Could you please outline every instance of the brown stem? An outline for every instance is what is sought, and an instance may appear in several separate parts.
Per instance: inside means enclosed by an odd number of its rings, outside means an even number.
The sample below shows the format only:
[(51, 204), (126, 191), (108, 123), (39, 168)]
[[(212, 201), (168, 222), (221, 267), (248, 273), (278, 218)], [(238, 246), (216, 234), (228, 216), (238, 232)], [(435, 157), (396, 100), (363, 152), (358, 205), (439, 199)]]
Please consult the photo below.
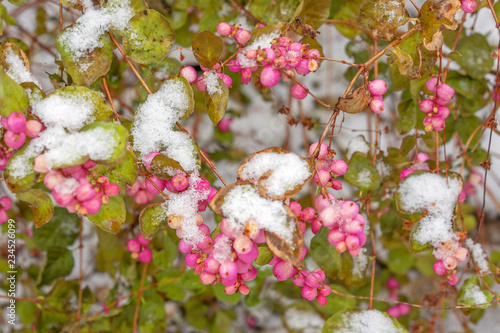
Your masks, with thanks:
[(104, 88), (114, 114), (115, 121), (118, 122), (120, 117), (117, 112), (112, 98), (107, 84), (106, 78), (103, 75), (102, 79)]
[(83, 259), (83, 255), (82, 250), (83, 252), (82, 232), (83, 216), (80, 220), (79, 229), (79, 283), (78, 302), (76, 318), (76, 321), (79, 322), (81, 317), (82, 298), (83, 294), (82, 284), (83, 276), (83, 265), (82, 263)]
[(148, 263), (145, 263), (143, 267), (142, 275), (141, 277), (140, 288), (137, 295), (137, 300), (134, 317), (133, 326), (133, 333), (137, 333), (137, 327), (139, 315), (140, 303), (142, 297), (142, 293), (145, 280), (145, 278), (147, 274)]

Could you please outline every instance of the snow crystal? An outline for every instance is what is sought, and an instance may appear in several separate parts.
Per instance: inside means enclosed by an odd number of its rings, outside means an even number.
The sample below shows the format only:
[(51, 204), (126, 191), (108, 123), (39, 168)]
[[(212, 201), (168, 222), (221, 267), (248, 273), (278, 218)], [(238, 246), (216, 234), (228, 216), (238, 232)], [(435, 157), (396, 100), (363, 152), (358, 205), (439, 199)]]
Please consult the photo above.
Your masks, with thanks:
[(269, 34), (263, 35), (259, 37), (250, 45), (246, 47), (237, 54), (236, 59), (239, 63), (242, 68), (253, 67), (259, 65), (255, 59), (248, 59), (245, 55), (248, 50), (254, 50), (267, 48), (271, 47), (271, 42), (276, 38), (280, 37), (280, 32), (276, 31)]
[(130, 6), (129, 0), (112, 0), (108, 2), (108, 6), (95, 9), (90, 5), (91, 2), (86, 3), (86, 11), (74, 24), (63, 31), (59, 36), (62, 43), (66, 46), (73, 57), (78, 58), (83, 57), (97, 48), (102, 47), (103, 43), (100, 41), (100, 37), (106, 33), (111, 27), (121, 31), (126, 29), (129, 21), (135, 14)]
[(185, 242), (194, 246), (204, 238), (204, 234), (200, 230), (197, 224), (198, 202), (207, 200), (211, 190), (207, 189), (201, 191), (197, 189), (197, 185), (201, 180), (197, 172), (193, 172), (188, 178), (189, 186), (185, 191), (177, 193), (169, 193), (169, 200), (164, 203), (167, 215), (177, 215), (183, 217), (182, 226), (182, 237)]
[(156, 93), (149, 95), (147, 99), (136, 111), (132, 128), (131, 133), (134, 138), (133, 146), (135, 150), (139, 152), (142, 157), (152, 152), (164, 152), (166, 155), (180, 163), (184, 170), (189, 172), (198, 169), (196, 163), (196, 159), (192, 153), (195, 149), (191, 138), (185, 133), (173, 130), (176, 123), (185, 113), (189, 106), (189, 98), (181, 81), (167, 80), (162, 85)]
[(60, 126), (71, 131), (77, 130), (94, 121), (95, 119), (93, 115), (97, 108), (97, 107), (91, 98), (91, 92), (79, 92), (77, 96), (56, 94), (51, 95), (35, 104), (32, 113), (40, 118), (41, 121), (48, 127), (58, 127)]
[(488, 303), (487, 298), (483, 291), (482, 291), (478, 285), (475, 285), (471, 288), (466, 290), (464, 294), (463, 299), (470, 302), (471, 300), (474, 305)]
[(441, 242), (452, 239), (454, 235), (452, 227), (452, 220), (438, 216), (432, 215), (427, 215), (419, 221), (419, 224), (412, 236), (414, 240), (423, 245), (430, 243), (433, 247), (437, 247)]
[(370, 149), (370, 147), (363, 136), (362, 135), (358, 135), (349, 141), (347, 148), (346, 157), (348, 159), (350, 159), (355, 152), (368, 153)]
[(31, 82), (35, 83), (38, 87), (40, 84), (34, 76), (27, 69), (23, 60), (13, 52), (12, 48), (8, 47), (6, 52), (6, 56), (5, 60), (8, 65), (8, 69), (6, 72), (13, 80), (20, 84), (22, 83)]
[(221, 209), (228, 222), (230, 228), (242, 233), (248, 220), (253, 219), (257, 222), (258, 227), (267, 231), (272, 232), (283, 239), (285, 242), (290, 243), (292, 239), (292, 235), (287, 227), (287, 213), (282, 202), (266, 199), (260, 196), (256, 188), (251, 185), (239, 185), (230, 190), (224, 198), (224, 202)]
[(402, 182), (398, 190), (401, 200), (401, 208), (410, 213), (421, 212), (426, 211), (430, 214), (436, 215), (448, 220), (452, 218), (454, 209), (459, 195), (461, 191), (462, 185), (458, 179), (450, 177), (447, 178), (438, 174), (426, 173), (419, 175), (408, 177)]
[(56, 185), (55, 189), (58, 193), (62, 195), (71, 194), (75, 193), (77, 189), (80, 185), (79, 181), (73, 178), (64, 178), (64, 180)]
[(242, 178), (248, 180), (256, 180), (270, 170), (274, 170), (265, 183), (268, 193), (273, 196), (283, 196), (285, 192), (293, 189), (298, 185), (304, 182), (311, 175), (308, 164), (298, 156), (292, 153), (285, 154), (271, 153), (261, 153), (256, 156), (245, 164), (241, 174)]
[(344, 316), (343, 327), (335, 331), (338, 333), (401, 333), (406, 331), (402, 328), (396, 327), (392, 319), (387, 314), (387, 316), (378, 310), (369, 310), (365, 311), (359, 312)]
[(223, 93), (222, 88), (220, 87), (218, 79), (219, 77), (218, 73), (212, 70), (205, 73), (204, 77), (204, 81), (206, 85), (206, 89), (210, 96), (214, 95), (216, 93), (220, 95)]
[(367, 249), (363, 247), (360, 250), (358, 257), (352, 257), (353, 259), (353, 267), (352, 274), (356, 276), (361, 278), (364, 274), (367, 266), (368, 264), (368, 256), (366, 255)]
[(230, 239), (226, 236), (222, 235), (218, 241), (214, 244), (213, 251), (213, 258), (222, 264), (231, 261), (233, 261), (232, 250), (232, 243)]
[(357, 178), (357, 182), (361, 183), (359, 184), (364, 184), (371, 183), (372, 181), (372, 175), (370, 171), (371, 170), (365, 169), (358, 173)]
[(475, 243), (475, 245), (473, 240), (469, 238), (464, 241), (465, 246), (470, 250), (471, 255), (479, 270), (482, 275), (489, 274), (490, 274), (489, 263), (488, 263), (486, 254), (485, 254), (480, 243)]
[(305, 332), (321, 332), (320, 328), (324, 326), (325, 321), (318, 314), (308, 311), (304, 311), (293, 307), (288, 309), (287, 309), (284, 315), (284, 318), (288, 328), (294, 330)]

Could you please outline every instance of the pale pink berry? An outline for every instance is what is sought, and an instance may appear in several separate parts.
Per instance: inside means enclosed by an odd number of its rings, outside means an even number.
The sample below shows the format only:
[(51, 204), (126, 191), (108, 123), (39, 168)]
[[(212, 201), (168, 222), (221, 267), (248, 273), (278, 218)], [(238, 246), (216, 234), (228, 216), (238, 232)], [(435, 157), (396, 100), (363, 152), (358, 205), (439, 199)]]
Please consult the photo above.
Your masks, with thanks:
[(308, 61), (308, 69), (310, 72), (314, 72), (318, 70), (319, 66), (318, 60), (312, 59)]
[(205, 271), (200, 274), (200, 280), (204, 285), (208, 285), (213, 284), (216, 280), (216, 274), (213, 274)]
[[(193, 246), (190, 244), (189, 244), (182, 239), (181, 239), (178, 245), (179, 249), (182, 252), (180, 253), (185, 253), (185, 254), (189, 253), (193, 250)], [(218, 268), (217, 269), (218, 271)]]
[(409, 314), (411, 310), (411, 307), (409, 305), (405, 304), (399, 304), (398, 307), (399, 307), (400, 315), (403, 316)]
[(429, 155), (421, 152), (422, 153), (418, 153), (414, 158), (415, 161), (419, 163), (422, 163), (430, 159)]
[(279, 261), (273, 268), (273, 274), (276, 278), (276, 279), (280, 281), (284, 281), (295, 275), (296, 271), (295, 267), (292, 264), (285, 261)]
[(449, 274), (451, 275), (447, 278), (447, 282), (451, 285), (456, 285), (458, 282), (458, 278), (456, 274)]
[(347, 219), (352, 219), (356, 218), (356, 217), (359, 212), (359, 207), (355, 202), (351, 201), (343, 201), (341, 204), (342, 216)]
[(274, 69), (270, 66), (268, 66), (263, 69), (261, 73), (260, 80), (263, 86), (268, 87), (272, 87), (276, 85), (279, 82), (281, 74), (279, 70)]
[(307, 275), (305, 281), (306, 285), (307, 285), (314, 288), (318, 288), (320, 285), (320, 280), (319, 280), (317, 275), (313, 273), (311, 273)]
[[(154, 194), (158, 194), (160, 193), (159, 190), (162, 191), (164, 190), (165, 186), (165, 181), (153, 175), (152, 175), (147, 179), (146, 180), (146, 187), (150, 192)], [(156, 186), (156, 187), (152, 184), (153, 182)]]
[(454, 255), (456, 259), (460, 261), (464, 261), (467, 257), (468, 251), (466, 248), (464, 248), (461, 247), (456, 250)]
[[(318, 156), (318, 160), (322, 160), (326, 158), (329, 150), (328, 144), (322, 143), (320, 149)], [(309, 148), (309, 154), (312, 155), (315, 151), (317, 147), (319, 142), (314, 142), (316, 143), (311, 144)]]
[(322, 210), (319, 215), (319, 220), (324, 224), (322, 225), (328, 228), (334, 227), (336, 223), (338, 223), (340, 216), (340, 212), (337, 206), (329, 206)]
[(313, 179), (315, 183), (319, 186), (326, 186), (328, 182), (331, 178), (331, 175), (329, 171), (322, 170), (318, 170), (316, 174), (314, 175)]
[(315, 209), (311, 207), (305, 207), (300, 214), (300, 218), (305, 221), (309, 221), (313, 219), (315, 217), (316, 213)]
[(315, 198), (315, 202), (314, 203), (317, 210), (321, 211), (327, 207), (332, 205), (334, 203), (335, 199), (335, 198), (331, 193), (327, 193), (327, 195), (323, 196), (324, 195), (320, 194)]
[(242, 70), (240, 65), (238, 61), (236, 60), (230, 60), (228, 64), (228, 69), (233, 72), (240, 72)]
[(302, 84), (295, 84), (291, 89), (291, 96), (297, 99), (305, 99), (303, 98), (307, 97), (308, 93)]
[(249, 263), (250, 263), (257, 259), (258, 255), (259, 255), (258, 246), (254, 243), (253, 245), (252, 243), (251, 249), (248, 253), (242, 254), (243, 253), (238, 253), (238, 259), (244, 262)]
[(217, 128), (222, 132), (227, 132), (230, 130), (230, 126), (233, 120), (233, 118), (229, 117), (225, 117), (221, 119), (217, 125)]
[(452, 270), (456, 268), (458, 263), (456, 259), (450, 255), (442, 260), (443, 266), (448, 270)]
[(330, 166), (330, 171), (336, 175), (340, 175), (338, 176), (344, 175), (347, 171), (348, 167), (346, 162), (342, 160), (333, 160)]
[(250, 39), (251, 38), (251, 34), (250, 31), (243, 29), (239, 28), (234, 37), (237, 43), (239, 44), (243, 44), (247, 43)]
[(4, 196), (0, 198), (0, 206), (5, 210), (9, 210), (12, 206), (13, 202), (12, 201), (9, 197), (5, 196)]
[(171, 179), (171, 183), (173, 188), (176, 192), (180, 192), (185, 190), (185, 189), (189, 187), (189, 182), (187, 178), (184, 174), (181, 173), (176, 175)]
[(197, 78), (197, 74), (195, 69), (191, 66), (186, 66), (180, 70), (180, 75), (184, 77), (189, 83), (189, 84), (193, 84), (196, 80)]
[(280, 37), (278, 40), (278, 45), (282, 47), (287, 47), (291, 44), (292, 40), (288, 37)]
[(127, 245), (126, 246), (128, 251), (132, 253), (139, 253), (141, 249), (141, 246), (139, 242), (135, 239), (130, 239), (127, 243)]
[(372, 95), (382, 95), (386, 93), (387, 91), (387, 85), (384, 80), (378, 79), (368, 83), (368, 89)]
[(241, 71), (241, 80), (243, 84), (247, 84), (251, 81), (252, 75), (252, 71), (248, 68), (243, 68)]
[(477, 4), (475, 0), (462, 0), (461, 4), (462, 6), (463, 11), (467, 13), (471, 13), (475, 11), (477, 6)]
[(241, 274), (241, 279), (244, 281), (250, 281), (254, 280), (257, 276), (257, 272), (256, 268), (251, 265), (250, 265), (246, 273)]
[(152, 257), (152, 252), (151, 250), (146, 248), (141, 251), (138, 256), (139, 261), (140, 261), (145, 264), (150, 262), (151, 261), (153, 256)]
[(437, 275), (443, 275), (448, 271), (441, 260), (434, 263), (433, 268), (433, 269)]
[(31, 138), (36, 138), (39, 134), (41, 131), (43, 126), (42, 125), (39, 121), (35, 120), (29, 120), (26, 122), (25, 135)]
[(239, 292), (244, 295), (248, 295), (250, 292), (250, 288), (247, 286), (243, 284), (241, 284), (238, 289)]
[(104, 190), (105, 195), (110, 196), (114, 196), (118, 194), (120, 190), (118, 185), (116, 184), (109, 184), (105, 186), (105, 192)]
[(316, 49), (311, 49), (307, 51), (304, 57), (307, 58), (314, 58), (316, 59), (320, 57), (320, 51)]
[(318, 290), (317, 288), (308, 286), (309, 285), (304, 285), (304, 286), (302, 289), (301, 293), (303, 297), (304, 298), (310, 301), (314, 300), (317, 296), (318, 294)]
[(26, 137), (25, 133), (19, 133), (17, 134), (9, 130), (4, 134), (4, 140), (6, 145), (10, 148), (14, 149), (18, 149), (22, 147), (25, 142), (26, 138)]
[(345, 241), (344, 241), (340, 242), (340, 243), (336, 245), (336, 252), (338, 253), (342, 253), (346, 251), (347, 249), (347, 247)]
[(433, 112), (434, 107), (434, 103), (432, 100), (428, 99), (425, 99), (420, 102), (419, 106), (422, 112), (426, 113), (430, 113)]
[(40, 155), (34, 158), (34, 163), (33, 167), (34, 171), (38, 172), (39, 173), (47, 173), (49, 170), (47, 163), (47, 157), (44, 155)]
[[(50, 171), (45, 175), (44, 180), (44, 185), (50, 190), (54, 190), (55, 187), (59, 184), (64, 181), (65, 177), (59, 172), (55, 170), (51, 171)], [(39, 155), (42, 156), (44, 155)]]
[(250, 252), (252, 248), (253, 244), (252, 240), (250, 238), (245, 235), (241, 235), (237, 237), (236, 238), (233, 243), (233, 247), (237, 254), (246, 254)]
[(222, 279), (223, 276), (224, 278), (225, 279), (233, 279), (237, 277), (237, 266), (235, 262), (231, 261), (223, 263), (222, 263), (219, 268), (219, 273)]
[(26, 127), (26, 120), (25, 116), (21, 113), (17, 112), (13, 112), (8, 116), (6, 124), (6, 129), (13, 133), (18, 134), (24, 132), (24, 131)]
[(304, 59), (297, 65), (299, 66), (295, 67), (295, 71), (300, 75), (306, 75), (310, 73), (311, 71), (309, 68), (309, 60), (305, 59)]
[(297, 216), (299, 216), (300, 215), (302, 210), (302, 205), (301, 207), (300, 203), (292, 201), (293, 202), (290, 202), (289, 206), (293, 213)]
[(328, 239), (329, 243), (335, 246), (346, 239), (345, 233), (341, 232), (338, 228), (334, 228), (329, 231), (327, 239)]
[[(225, 288), (225, 293), (229, 295), (231, 295), (237, 292), (238, 290), (237, 284), (236, 286), (235, 283), (231, 283), (233, 284), (228, 284)], [(222, 284), (226, 285), (225, 284), (222, 280)]]
[(217, 28), (217, 32), (222, 36), (227, 36), (231, 34), (233, 29), (233, 26), (230, 24), (226, 22), (222, 22), (218, 24)]
[(76, 193), (76, 197), (79, 201), (83, 201), (88, 200), (94, 197), (97, 193), (93, 185), (91, 184), (85, 179), (84, 181), (80, 181), (80, 186), (77, 188)]
[(373, 112), (378, 114), (382, 112), (384, 109), (384, 102), (377, 99), (373, 99), (370, 103), (370, 108)]
[(359, 239), (357, 236), (353, 235), (348, 235), (345, 240), (346, 244), (347, 247), (351, 250), (357, 249), (358, 248), (360, 244)]
[(82, 206), (86, 209), (88, 215), (89, 214), (95, 214), (100, 210), (102, 201), (97, 198), (97, 196), (94, 197), (94, 198), (84, 201), (81, 202)]
[(437, 96), (442, 99), (445, 100), (451, 100), (455, 93), (455, 91), (452, 87), (448, 85), (443, 83), (444, 84), (439, 85), (436, 91)]
[(294, 68), (298, 66), (302, 60), (302, 58), (299, 52), (292, 51), (288, 51), (285, 55), (285, 57), (287, 64), (287, 69), (292, 68)]
[(245, 57), (252, 60), (256, 59), (258, 54), (256, 49), (250, 49), (252, 50), (247, 50), (245, 54)]
[(356, 248), (348, 248), (348, 251), (351, 256), (356, 257), (358, 256), (360, 252), (360, 248), (358, 247)]
[(438, 79), (434, 77), (430, 77), (426, 82), (426, 88), (431, 92), (435, 92), (437, 91), (437, 87)]
[(203, 76), (199, 76), (196, 82), (196, 86), (199, 90), (203, 92), (206, 91), (206, 84)]

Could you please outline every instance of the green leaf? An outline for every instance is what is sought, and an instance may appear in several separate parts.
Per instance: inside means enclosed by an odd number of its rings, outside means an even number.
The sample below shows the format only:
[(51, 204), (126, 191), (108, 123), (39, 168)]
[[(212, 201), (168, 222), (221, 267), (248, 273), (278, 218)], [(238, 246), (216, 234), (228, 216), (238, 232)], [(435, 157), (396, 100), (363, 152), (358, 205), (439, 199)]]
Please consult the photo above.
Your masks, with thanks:
[(454, 30), (458, 27), (458, 23), (455, 19), (455, 14), (461, 10), (461, 4), (459, 0), (451, 0), (447, 1), (427, 1), (421, 6), (418, 18), (421, 25), (424, 38), (423, 42), (424, 47), (431, 51), (436, 51), (440, 49), (444, 42), (443, 31), (444, 28)]
[(207, 68), (211, 69), (219, 60), (222, 54), (223, 48), (223, 42), (221, 38), (217, 36), (211, 31), (203, 31), (198, 33), (193, 37), (192, 46), (193, 52), (196, 59), (201, 65)]
[(24, 201), (28, 203), (33, 212), (33, 220), (36, 228), (40, 227), (46, 223), (50, 221), (53, 216), (54, 211), (54, 207), (52, 201), (48, 195), (44, 192), (40, 190), (36, 189), (31, 189), (25, 192), (16, 194), (16, 198), (20, 200)]
[(78, 236), (80, 219), (76, 214), (69, 213), (66, 208), (55, 207), (51, 223), (47, 224), (40, 228), (33, 229), (33, 241), (36, 247), (41, 250), (48, 250), (51, 246), (56, 246), (66, 247), (72, 245)]
[(224, 285), (220, 284), (212, 285), (213, 292), (214, 290), (215, 298), (218, 300), (229, 305), (234, 305), (238, 304), (241, 298), (241, 294), (240, 293), (236, 293), (229, 295), (225, 293), (225, 289)]
[(381, 178), (376, 168), (372, 163), (370, 159), (364, 154), (360, 153), (354, 153), (349, 162), (348, 170), (344, 176), (345, 180), (349, 183), (358, 187), (361, 191), (370, 190), (374, 190), (378, 188), (381, 184)]
[(301, 0), (300, 4), (295, 12), (295, 16), (300, 18), (304, 24), (308, 24), (314, 29), (318, 29), (325, 21), (329, 17), (332, 0)]
[(138, 167), (136, 162), (135, 155), (131, 151), (127, 150), (125, 160), (116, 166), (114, 167), (108, 167), (99, 164), (91, 170), (96, 172), (98, 176), (104, 175), (109, 178), (110, 183), (117, 184), (122, 191), (127, 189), (127, 185), (132, 186), (136, 181), (138, 177)]
[[(478, 118), (474, 116), (465, 118), (460, 117), (456, 120), (455, 125), (455, 130), (458, 134), (464, 144), (467, 143), (474, 131), (475, 130), (482, 125), (483, 122)], [(473, 148), (480, 138), (481, 131), (479, 129), (471, 140), (469, 145), (469, 149)]]
[(126, 218), (126, 209), (125, 204), (123, 198), (119, 195), (109, 197), (109, 202), (101, 206), (101, 208), (97, 214), (91, 214), (87, 215), (87, 218), (102, 229), (109, 232), (116, 233), (120, 230), (122, 225)]
[[(153, 251), (153, 261), (157, 267), (163, 270), (171, 267), (173, 263), (177, 256), (177, 247), (165, 231), (165, 237), (163, 237), (164, 241), (165, 248), (160, 251)], [(196, 276), (199, 283), (199, 276)]]
[(414, 135), (409, 135), (405, 137), (404, 136), (401, 146), (401, 155), (403, 155), (405, 156), (415, 147), (416, 143), (416, 139)]
[(139, 224), (144, 237), (148, 239), (152, 238), (159, 229), (167, 222), (168, 218), (166, 214), (166, 208), (161, 204), (152, 204), (142, 209), (139, 219)]
[(206, 314), (210, 312), (210, 307), (196, 299), (190, 299), (185, 306), (185, 318), (189, 324), (195, 328), (202, 330), (210, 328), (210, 324)]
[(225, 83), (219, 78), (217, 78), (217, 84), (218, 90), (211, 94), (207, 91), (205, 91), (205, 101), (207, 109), (208, 114), (211, 121), (216, 125), (223, 117), (225, 113), (228, 104), (229, 98), (229, 90)]
[(415, 261), (415, 259), (412, 254), (408, 250), (408, 248), (404, 245), (402, 245), (397, 248), (389, 250), (389, 258), (387, 262), (389, 270), (395, 274), (399, 275), (403, 275), (407, 273), (407, 272), (412, 266)]
[[(475, 275), (465, 280), (459, 292), (457, 300), (458, 305), (465, 306), (475, 306), (471, 308), (465, 308), (461, 310), (467, 315), (471, 313), (476, 309), (483, 309), (487, 308), (491, 305), (483, 303), (490, 303), (494, 295), (488, 290), (481, 288), (479, 276)], [(476, 305), (478, 304), (483, 304), (485, 305)]]
[(139, 63), (144, 64), (158, 63), (167, 55), (175, 41), (175, 34), (168, 21), (164, 16), (155, 10), (151, 9), (141, 11), (134, 16), (129, 22), (128, 28), (124, 34), (124, 50), (131, 59)]
[(268, 264), (272, 259), (274, 255), (272, 251), (268, 248), (263, 246), (261, 246), (257, 249), (259, 250), (259, 254), (255, 262), (258, 266), (263, 266)]
[(405, 8), (405, 1), (403, 0), (390, 1), (384, 0), (367, 0), (361, 5), (357, 19), (358, 24), (363, 28), (370, 31), (374, 37), (384, 40), (391, 40), (394, 36), (397, 28), (406, 23), (409, 19), (409, 14)]
[(20, 6), (26, 4), (27, 0), (9, 0), (9, 2), (17, 6)]
[(152, 160), (150, 166), (152, 173), (158, 178), (167, 180), (171, 180), (173, 176), (171, 175), (178, 173), (182, 173), (186, 174), (185, 170), (182, 167), (179, 162), (163, 154), (157, 154)]
[(399, 120), (397, 122), (398, 132), (401, 134), (405, 134), (413, 130), (417, 123), (417, 111), (418, 113), (416, 102), (412, 99), (408, 99), (401, 101), (398, 105)]
[(482, 80), (485, 74), (489, 73), (493, 67), (494, 61), (490, 56), (493, 50), (493, 48), (489, 45), (485, 36), (475, 32), (473, 35), (459, 39), (456, 50), (461, 53), (463, 57), (459, 57), (454, 60), (472, 77), (479, 80)]
[(325, 228), (321, 228), (319, 232), (311, 239), (310, 252), (312, 257), (314, 261), (320, 268), (324, 270), (326, 275), (331, 278), (336, 278), (340, 271), (341, 265), (341, 255), (336, 251), (334, 246), (329, 243), (327, 238), (329, 229)]
[(28, 107), (29, 107), (29, 100), (25, 90), (16, 82), (11, 78), (2, 70), (0, 70), (0, 116), (7, 118), (11, 113), (15, 112), (19, 112), (25, 115)]
[(127, 138), (129, 134), (127, 129), (119, 124), (106, 122), (95, 122), (85, 126), (80, 132), (84, 132), (93, 131), (97, 129), (101, 129), (113, 135), (114, 141), (113, 152), (111, 157), (105, 159), (99, 160), (93, 160), (100, 164), (108, 165), (112, 166), (120, 163), (125, 160), (127, 149), (126, 150)]
[(323, 328), (322, 333), (347, 332), (369, 332), (375, 329), (375, 327), (379, 330), (386, 330), (386, 331), (402, 333), (408, 332), (395, 318), (384, 312), (380, 312), (379, 310), (367, 310), (363, 311), (359, 310), (351, 310), (344, 312), (339, 312), (335, 314), (327, 320)]
[(101, 229), (97, 229), (97, 233), (99, 241), (97, 246), (96, 261), (96, 269), (103, 272), (108, 272), (111, 276), (115, 275), (123, 259), (126, 249), (123, 244), (120, 238), (117, 237), (113, 234), (107, 232)]
[[(356, 26), (356, 19), (360, 8), (364, 1), (365, 0), (351, 0), (349, 1), (343, 1), (341, 6), (339, 10), (334, 14), (333, 19), (341, 21), (349, 22)], [(342, 24), (338, 24), (334, 27), (342, 34), (348, 38), (351, 39), (361, 33), (361, 30), (347, 25)]]
[(61, 55), (61, 59), (66, 70), (71, 76), (74, 82), (78, 85), (89, 87), (91, 85), (99, 78), (105, 75), (110, 69), (113, 57), (113, 45), (110, 39), (107, 35), (102, 35), (100, 38), (100, 42), (103, 46), (95, 49), (91, 52), (82, 57), (76, 58), (73, 53), (63, 41), (63, 39), (65, 31), (73, 26), (73, 24), (64, 29), (58, 36), (55, 41), (55, 45), (58, 51)]
[(40, 285), (47, 285), (53, 282), (56, 278), (64, 277), (70, 274), (72, 270), (74, 262), (72, 252), (63, 247), (58, 246), (54, 246), (48, 249), (46, 258), (46, 262), (43, 271), (41, 279)]
[[(355, 258), (350, 255), (346, 253), (346, 254), (342, 256), (341, 270), (339, 276), (340, 278), (345, 280), (345, 284), (349, 286), (361, 286), (365, 284), (366, 278), (366, 269), (368, 268), (368, 264), (370, 260), (369, 258), (366, 258), (366, 266), (360, 268), (359, 263), (355, 263)], [(356, 268), (355, 269), (355, 265), (358, 265)]]
[[(37, 182), (39, 174), (35, 172), (33, 168), (33, 164), (34, 158), (27, 159), (24, 155), (27, 145), (23, 145), (25, 146), (18, 150), (6, 164), (4, 172), (4, 176), (5, 182), (10, 192), (14, 193), (18, 193), (26, 191), (33, 187)], [(18, 168), (19, 168), (19, 164), (16, 164), (21, 161), (22, 166), (25, 171), (26, 176), (19, 178), (15, 176)]]

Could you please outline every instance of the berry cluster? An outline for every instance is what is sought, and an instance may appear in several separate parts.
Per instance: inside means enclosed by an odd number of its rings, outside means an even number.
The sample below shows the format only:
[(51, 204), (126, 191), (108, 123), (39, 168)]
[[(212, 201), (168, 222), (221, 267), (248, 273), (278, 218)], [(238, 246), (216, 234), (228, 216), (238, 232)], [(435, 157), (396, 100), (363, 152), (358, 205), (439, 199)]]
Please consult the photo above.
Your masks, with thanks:
[(217, 32), (222, 36), (224, 36), (230, 38), (234, 38), (237, 43), (240, 44), (245, 44), (250, 40), (251, 36), (251, 35), (250, 31), (240, 28), (239, 29), (239, 25), (234, 25), (234, 26), (226, 22), (222, 22), (218, 24), (217, 28)]
[(415, 155), (413, 160), (414, 162), (410, 167), (402, 170), (400, 174), (400, 180), (404, 179), (404, 178), (415, 171), (420, 170), (426, 170), (430, 171), (430, 169), (426, 161), (430, 159), (427, 153), (419, 153)]
[(463, 261), (467, 258), (468, 250), (462, 247), (459, 240), (459, 238), (456, 234), (454, 237), (449, 240), (440, 243), (438, 247), (433, 251), (433, 254), (438, 261), (432, 266), (436, 274), (441, 275), (446, 275), (447, 281), (450, 285), (454, 285), (458, 282), (458, 278), (455, 273), (456, 273), (456, 268), (459, 262)]
[(109, 196), (116, 196), (119, 192), (119, 188), (117, 184), (112, 184), (106, 176), (102, 176), (96, 177), (96, 173), (88, 170), (92, 168), (97, 164), (89, 160), (82, 165), (78, 165), (62, 168), (59, 170), (51, 170), (47, 172), (44, 178), (44, 183), (47, 188), (52, 191), (52, 195), (55, 201), (62, 207), (66, 207), (69, 212), (85, 215), (88, 214), (96, 214), (100, 209), (102, 204), (106, 204), (109, 200)]
[[(207, 87), (207, 75), (211, 72), (210, 69), (200, 65), (200, 67), (204, 72), (202, 75), (198, 76), (196, 70), (192, 66), (188, 66), (181, 68), (180, 75), (184, 77), (191, 85), (195, 83), (197, 88), (202, 92), (206, 91)], [(220, 64), (215, 64), (212, 69), (218, 76), (226, 85), (229, 89), (232, 85), (232, 81), (231, 77), (225, 74), (221, 73), (221, 68)]]
[(297, 217), (299, 221), (299, 226), (304, 236), (307, 222), (311, 224), (311, 231), (315, 234), (321, 229), (322, 225), (317, 217), (316, 210), (311, 207), (307, 207), (303, 209), (301, 205), (297, 202), (290, 202), (289, 206), (292, 211)]
[(18, 149), (23, 146), (26, 140), (26, 137), (34, 138), (38, 136), (43, 126), (39, 121), (35, 120), (26, 120), (26, 117), (21, 113), (17, 112), (13, 112), (6, 118), (0, 118), (1, 125), (7, 130), (3, 137), (7, 147), (14, 149)]
[(455, 93), (454, 89), (449, 85), (442, 83), (438, 85), (438, 78), (429, 78), (426, 83), (426, 88), (431, 92), (435, 93), (435, 95), (421, 101), (419, 105), (422, 112), (428, 114), (424, 119), (423, 124), (426, 132), (430, 132), (433, 130), (440, 131), (445, 128), (445, 121), (450, 114), (450, 109), (446, 106), (451, 100)]
[(372, 99), (369, 105), (370, 105), (370, 109), (374, 112), (378, 114), (384, 110), (384, 104), (382, 95), (387, 92), (387, 85), (384, 80), (378, 79), (368, 83), (368, 90), (370, 93), (372, 97)]
[[(396, 318), (409, 314), (411, 310), (411, 308), (409, 305), (400, 303), (387, 309), (387, 313)], [(388, 279), (387, 284), (387, 288), (389, 289), (390, 293), (390, 299), (397, 300), (399, 299), (398, 290), (400, 287), (399, 283), (397, 279), (393, 277), (392, 277)]]
[(149, 263), (152, 259), (152, 251), (148, 247), (150, 243), (150, 240), (145, 239), (140, 232), (135, 239), (130, 239), (127, 243), (127, 248), (130, 253), (131, 251), (131, 258), (137, 258), (143, 263)]
[[(344, 175), (347, 171), (348, 166), (346, 162), (342, 160), (333, 160), (333, 154), (329, 148), (327, 144), (322, 143), (320, 147), (319, 152), (316, 163), (316, 173), (313, 179), (318, 186), (326, 187), (330, 187), (335, 190), (339, 190), (342, 189), (342, 184), (337, 180), (332, 177), (333, 174), (334, 177)], [(318, 142), (311, 144), (309, 151), (310, 155), (313, 155), (318, 145)]]
[(471, 13), (475, 11), (477, 6), (477, 4), (475, 0), (461, 0), (461, 3), (463, 11), (467, 13)]
[(126, 190), (126, 194), (130, 196), (133, 196), (136, 203), (136, 204), (140, 205), (144, 205), (148, 203), (149, 202), (153, 201), (155, 194), (151, 193), (148, 189), (145, 178), (143, 177), (139, 177), (132, 187), (130, 187)]
[(9, 218), (7, 211), (11, 208), (13, 203), (11, 199), (9, 197), (5, 196), (1, 197), (0, 198), (0, 224), (2, 224), (6, 222)]
[(329, 229), (328, 240), (331, 244), (335, 246), (338, 253), (344, 253), (347, 249), (352, 256), (359, 256), (360, 248), (366, 243), (366, 236), (364, 232), (364, 227), (366, 222), (363, 216), (359, 214), (359, 207), (356, 203), (352, 201), (337, 200), (329, 193), (323, 197), (322, 193), (315, 198), (315, 206), (319, 212), (319, 219), (323, 226)]
[(194, 268), (196, 273), (200, 275), (201, 282), (205, 284), (215, 284), (220, 283), (224, 285), (226, 294), (232, 294), (238, 291), (244, 294), (248, 294), (251, 290), (243, 282), (255, 280), (257, 273), (257, 269), (251, 263), (257, 259), (259, 252), (256, 244), (266, 242), (265, 237), (264, 230), (258, 228), (255, 222), (251, 220), (247, 224), (243, 233), (239, 234), (230, 229), (226, 219), (224, 217), (220, 223), (220, 227), (221, 233), (216, 236), (213, 242), (210, 236), (210, 229), (202, 223), (199, 227), (205, 235), (204, 240), (197, 244), (198, 251), (192, 246), (181, 240), (179, 244), (180, 251), (187, 254), (185, 261), (187, 266)]
[[(229, 70), (233, 72), (240, 72), (242, 83), (247, 84), (251, 81), (252, 73), (258, 70), (259, 64), (263, 66), (260, 76), (260, 83), (265, 87), (274, 87), (279, 81), (283, 71), (287, 72), (293, 69), (299, 75), (306, 75), (311, 72), (315, 72), (319, 67), (320, 52), (316, 49), (309, 49), (309, 44), (302, 44), (297, 42), (293, 43), (291, 39), (287, 37), (279, 37), (273, 41), (271, 47), (261, 49), (260, 45), (257, 49), (244, 49), (237, 55), (236, 60), (231, 60), (228, 65)], [(297, 84), (292, 87), (291, 91), (293, 98), (302, 99), (307, 96), (307, 91), (304, 85)], [(293, 73), (285, 73), (287, 77)]]

